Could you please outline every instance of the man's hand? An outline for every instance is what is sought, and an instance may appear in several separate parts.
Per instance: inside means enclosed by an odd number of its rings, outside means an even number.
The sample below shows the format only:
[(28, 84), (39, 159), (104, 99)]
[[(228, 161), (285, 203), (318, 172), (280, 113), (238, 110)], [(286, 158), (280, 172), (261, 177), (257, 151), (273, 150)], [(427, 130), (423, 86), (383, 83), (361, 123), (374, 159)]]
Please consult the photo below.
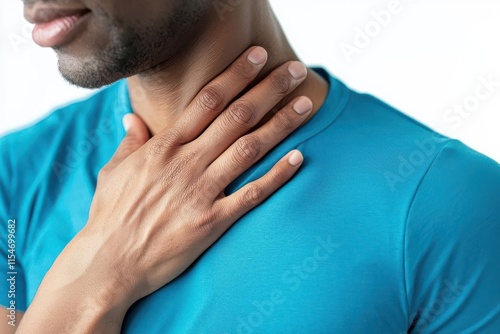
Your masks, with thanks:
[(137, 115), (129, 115), (123, 120), (129, 131), (112, 159), (99, 173), (96, 192), (91, 207), (88, 223), (66, 247), (45, 277), (33, 302), (24, 317), (20, 328), (21, 332), (29, 332), (36, 327), (37, 333), (86, 332), (102, 332), (119, 331), (125, 312), (134, 302), (158, 289), (178, 276), (227, 230), (239, 218), (264, 200), (291, 178), (302, 161), (302, 155), (297, 151), (289, 152), (263, 177), (246, 185), (228, 197), (224, 193), (225, 187), (301, 124), (312, 109), (312, 102), (304, 97), (296, 98), (255, 131), (248, 133), (273, 107), (296, 88), (306, 78), (306, 68), (297, 61), (284, 64), (240, 98), (230, 102), (253, 81), (266, 62), (267, 55), (261, 47), (254, 47), (247, 51), (224, 72), (203, 88), (185, 111), (181, 120), (150, 139), (146, 128)]

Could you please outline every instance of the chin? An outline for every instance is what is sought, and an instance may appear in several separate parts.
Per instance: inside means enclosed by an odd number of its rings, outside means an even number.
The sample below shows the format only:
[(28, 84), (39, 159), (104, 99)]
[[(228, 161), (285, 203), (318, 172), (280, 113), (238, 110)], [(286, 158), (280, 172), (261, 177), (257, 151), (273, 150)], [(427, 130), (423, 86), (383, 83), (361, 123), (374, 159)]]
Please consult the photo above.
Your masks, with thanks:
[(86, 72), (78, 71), (74, 71), (60, 70), (61, 75), (65, 80), (71, 84), (82, 88), (91, 89), (96, 89), (113, 83), (123, 78), (123, 77), (117, 75), (112, 77), (110, 76), (102, 76), (102, 73), (98, 73), (90, 71), (84, 71)]
[(82, 60), (77, 58), (62, 56), (60, 56), (58, 62), (59, 72), (65, 80), (71, 84), (82, 88), (93, 89), (99, 88), (113, 83), (125, 77), (125, 76), (113, 70), (111, 66), (107, 66), (97, 60)]

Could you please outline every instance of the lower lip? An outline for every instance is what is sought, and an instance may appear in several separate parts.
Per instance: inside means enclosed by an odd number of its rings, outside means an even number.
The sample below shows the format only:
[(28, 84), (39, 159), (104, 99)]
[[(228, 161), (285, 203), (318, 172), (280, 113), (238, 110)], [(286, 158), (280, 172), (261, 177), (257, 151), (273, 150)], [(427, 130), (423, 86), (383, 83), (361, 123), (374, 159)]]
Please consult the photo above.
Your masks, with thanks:
[(84, 14), (74, 15), (58, 18), (52, 21), (35, 25), (32, 33), (33, 41), (40, 46), (45, 47), (55, 47), (67, 44), (76, 33), (82, 25), (83, 22), (90, 12)]

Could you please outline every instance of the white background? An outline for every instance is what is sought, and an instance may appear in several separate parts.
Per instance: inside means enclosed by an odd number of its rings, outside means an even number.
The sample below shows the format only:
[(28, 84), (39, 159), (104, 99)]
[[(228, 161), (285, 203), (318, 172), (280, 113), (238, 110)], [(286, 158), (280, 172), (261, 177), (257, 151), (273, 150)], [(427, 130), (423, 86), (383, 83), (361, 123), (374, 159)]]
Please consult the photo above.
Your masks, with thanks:
[[(308, 65), (323, 65), (353, 89), (371, 93), (440, 132), (460, 140), (500, 162), (500, 134), (499, 128), (500, 87), (496, 87), (491, 95), (473, 106), (475, 90), (481, 85), (481, 78), (491, 78), (500, 83), (500, 0), (400, 0), (400, 11), (377, 33), (373, 13), (387, 8), (393, 0), (360, 0), (356, 1), (324, 0), (271, 0), (276, 12), (297, 52)], [(70, 86), (59, 75), (54, 53), (49, 49), (38, 48), (31, 40), (30, 27), (22, 18), (22, 1), (0, 1), (0, 134), (30, 123), (45, 115), (56, 106), (88, 94), (89, 91)], [(348, 60), (340, 46), (354, 43), (358, 28), (363, 30), (368, 27), (373, 29), (369, 44)], [(453, 113), (453, 106), (471, 102), (471, 112), (463, 115)], [(454, 119), (445, 119), (446, 115)]]

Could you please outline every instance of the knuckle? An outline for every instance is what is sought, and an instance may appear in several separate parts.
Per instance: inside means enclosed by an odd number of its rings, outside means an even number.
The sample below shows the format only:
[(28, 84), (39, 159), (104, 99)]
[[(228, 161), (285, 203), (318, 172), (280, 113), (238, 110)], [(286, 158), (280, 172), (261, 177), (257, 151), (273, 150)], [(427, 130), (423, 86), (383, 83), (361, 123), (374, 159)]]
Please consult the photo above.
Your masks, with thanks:
[(249, 137), (251, 136), (247, 136), (239, 139), (236, 144), (236, 149), (235, 160), (242, 165), (245, 165), (252, 162), (257, 158), (261, 151), (261, 145), (260, 141), (255, 138)]
[(214, 200), (215, 198), (218, 194), (218, 190), (219, 188), (217, 182), (212, 182), (210, 183), (206, 183), (203, 187), (201, 193), (207, 200)]
[(214, 86), (214, 85), (204, 87), (201, 91), (198, 101), (199, 108), (209, 111), (216, 112), (222, 110), (224, 101), (223, 95), (220, 88)]
[(246, 80), (244, 81), (251, 80), (254, 76), (254, 71), (255, 73), (254, 67), (249, 62), (245, 60), (235, 62), (230, 68), (230, 71), (236, 76), (240, 78)]
[(165, 139), (164, 139), (167, 146), (172, 146), (176, 144), (184, 144), (187, 140), (184, 134), (184, 132), (180, 126), (174, 126), (168, 130), (169, 131), (164, 134)]
[(202, 177), (202, 192), (208, 200), (213, 201), (224, 189), (224, 184), (229, 184), (231, 180), (228, 177), (226, 172), (220, 170), (221, 175), (214, 177)]
[(250, 103), (246, 102), (240, 102), (242, 101), (232, 104), (228, 110), (228, 116), (231, 121), (241, 126), (247, 126), (251, 124), (254, 118), (255, 114), (255, 110), (254, 106)]
[(191, 164), (194, 158), (195, 153), (190, 153), (186, 154), (181, 154), (171, 159), (168, 165), (165, 169), (164, 177), (170, 183), (175, 181), (181, 175), (186, 172), (187, 169)]
[(251, 183), (251, 185), (250, 183), (245, 191), (243, 198), (243, 205), (248, 205), (252, 206), (256, 205), (262, 201), (263, 197), (263, 191), (258, 185)]
[(286, 183), (288, 179), (288, 178), (284, 170), (281, 170), (277, 168), (275, 168), (271, 171), (271, 175), (270, 175), (272, 182), (276, 185), (282, 185)]
[(277, 93), (282, 95), (283, 94), (287, 93), (290, 87), (290, 82), (288, 77), (281, 73), (277, 72), (273, 72), (270, 77), (270, 80)]
[(180, 130), (174, 127), (170, 129), (169, 128), (168, 132), (158, 134), (145, 144), (149, 146), (147, 146), (146, 151), (146, 156), (154, 158), (160, 155), (165, 155), (171, 148), (184, 143), (184, 139), (182, 134)]
[(167, 149), (171, 142), (171, 140), (168, 135), (162, 135), (158, 137), (154, 139), (156, 140), (151, 141), (146, 150), (146, 154), (148, 157), (155, 158), (166, 153)]
[(204, 234), (208, 234), (210, 235), (216, 233), (217, 229), (219, 225), (220, 218), (217, 216), (216, 212), (212, 210), (208, 210), (203, 212), (198, 215), (198, 217), (192, 224), (194, 230), (203, 232)]
[(281, 111), (275, 114), (276, 120), (276, 125), (278, 129), (284, 131), (288, 131), (294, 128), (295, 126), (295, 119), (288, 113), (284, 111)]

